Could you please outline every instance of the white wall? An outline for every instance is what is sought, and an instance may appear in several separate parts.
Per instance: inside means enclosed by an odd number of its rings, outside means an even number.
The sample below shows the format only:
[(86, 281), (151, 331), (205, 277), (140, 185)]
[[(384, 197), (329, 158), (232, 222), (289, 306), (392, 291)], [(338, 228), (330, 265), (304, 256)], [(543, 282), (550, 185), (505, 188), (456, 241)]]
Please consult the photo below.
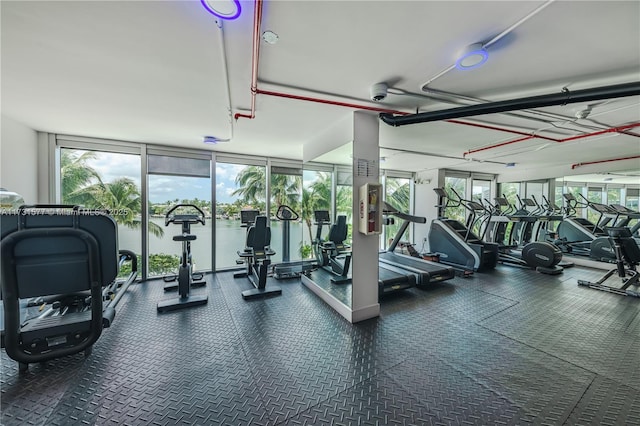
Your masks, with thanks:
[(0, 186), (21, 195), (27, 204), (37, 203), (38, 168), (37, 163), (37, 132), (23, 124), (8, 117), (1, 115), (0, 161)]

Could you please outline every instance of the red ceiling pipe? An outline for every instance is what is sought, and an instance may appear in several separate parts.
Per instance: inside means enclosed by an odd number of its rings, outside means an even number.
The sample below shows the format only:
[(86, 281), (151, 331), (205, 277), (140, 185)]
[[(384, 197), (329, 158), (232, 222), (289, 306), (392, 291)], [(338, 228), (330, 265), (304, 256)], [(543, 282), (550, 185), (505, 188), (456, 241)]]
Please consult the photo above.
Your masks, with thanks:
[[(371, 111), (401, 115), (409, 115), (410, 113), (382, 108), (335, 101), (263, 90), (258, 89), (257, 85), (258, 81), (259, 48), (260, 44), (260, 30), (262, 15), (263, 0), (255, 0), (254, 5), (253, 38), (252, 61), (251, 88), (251, 103), (250, 114), (237, 113), (233, 116), (236, 120), (242, 117), (251, 119), (255, 118), (256, 100), (257, 94), (272, 96), (331, 105)], [(564, 139), (558, 139), (537, 135), (533, 135), (510, 129), (493, 126), (450, 119), (445, 121), (450, 123), (470, 126), (514, 134), (520, 135), (524, 137), (510, 141), (501, 143), (478, 149), (465, 152), (463, 156), (473, 153), (511, 144), (535, 138), (561, 143), (566, 141), (589, 137), (608, 132), (618, 132), (640, 126), (640, 122), (629, 125), (616, 128), (608, 129), (590, 134), (581, 135)]]
[(640, 122), (630, 124), (606, 129), (599, 131), (570, 137), (562, 139), (556, 139), (544, 137), (537, 135), (530, 135), (530, 137), (522, 138), (507, 142), (503, 142), (480, 148), (467, 151), (462, 155), (464, 156), (478, 152), (487, 150), (530, 139), (535, 138), (550, 140), (560, 143), (591, 137), (607, 133), (622, 133), (626, 130), (637, 127), (640, 127)]
[(251, 101), (250, 114), (235, 113), (234, 117), (236, 120), (241, 117), (252, 119), (255, 118), (256, 102), (257, 88), (259, 55), (260, 37), (260, 28), (262, 17), (262, 0), (255, 0), (254, 7), (253, 36), (252, 62), (251, 85)]
[(237, 113), (233, 116), (236, 120), (242, 117), (251, 119), (255, 118), (256, 100), (256, 96), (259, 94), (306, 101), (346, 107), (370, 111), (391, 113), (399, 115), (406, 115), (410, 113), (383, 108), (359, 105), (355, 104), (321, 99), (263, 90), (257, 89), (258, 79), (259, 50), (260, 42), (260, 29), (262, 17), (262, 12), (263, 0), (256, 0), (254, 6), (253, 40), (252, 63), (251, 86), (251, 103), (250, 114)]
[(636, 122), (631, 124), (612, 128), (606, 129), (599, 131), (587, 134), (570, 137), (560, 140), (561, 143), (575, 140), (598, 135), (608, 133), (619, 133), (626, 130), (640, 126), (640, 122)]
[(640, 155), (635, 156), (625, 157), (620, 158), (603, 160), (587, 162), (578, 163), (574, 164), (571, 165), (571, 169), (574, 169), (581, 166), (596, 164), (610, 162), (611, 162), (634, 159), (640, 159)]
[(490, 149), (508, 145), (523, 141), (528, 140), (535, 138), (535, 136), (533, 135), (529, 135), (521, 138), (496, 144), (489, 146), (472, 150), (467, 151), (463, 153), (463, 157), (465, 157), (469, 154), (479, 152)]

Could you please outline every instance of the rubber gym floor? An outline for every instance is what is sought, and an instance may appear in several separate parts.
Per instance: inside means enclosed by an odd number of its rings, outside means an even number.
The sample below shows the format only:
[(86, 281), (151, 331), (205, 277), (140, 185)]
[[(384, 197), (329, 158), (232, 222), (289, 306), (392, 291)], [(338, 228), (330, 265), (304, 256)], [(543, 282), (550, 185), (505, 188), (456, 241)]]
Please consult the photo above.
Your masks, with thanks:
[(382, 300), (381, 317), (351, 326), (297, 280), (280, 282), (284, 295), (264, 300), (243, 301), (240, 292), (251, 287), (246, 279), (233, 279), (231, 273), (209, 274), (207, 287), (193, 292), (209, 292), (209, 303), (205, 306), (157, 315), (156, 302), (166, 297), (159, 281), (133, 285), (121, 303), (113, 327), (105, 330), (88, 359), (81, 354), (31, 366), (28, 373), (19, 375), (17, 365), (2, 352), (2, 425), (278, 425), (495, 425), (547, 424), (552, 425), (640, 425), (640, 300), (577, 287), (576, 278), (597, 279), (604, 272), (576, 267), (554, 277), (500, 265), (493, 273), (455, 279), (426, 290), (413, 289)]

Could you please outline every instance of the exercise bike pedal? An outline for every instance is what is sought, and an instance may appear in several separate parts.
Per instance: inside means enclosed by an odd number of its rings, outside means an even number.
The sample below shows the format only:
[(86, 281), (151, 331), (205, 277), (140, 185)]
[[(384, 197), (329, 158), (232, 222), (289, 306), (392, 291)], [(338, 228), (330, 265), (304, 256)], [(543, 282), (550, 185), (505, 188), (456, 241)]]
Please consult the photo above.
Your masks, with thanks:
[[(179, 288), (179, 284), (177, 280), (169, 284), (164, 286), (164, 291), (166, 292), (170, 292), (175, 291)], [(190, 287), (194, 288), (206, 286), (206, 282), (207, 281), (204, 280), (200, 281), (193, 281), (190, 283)]]

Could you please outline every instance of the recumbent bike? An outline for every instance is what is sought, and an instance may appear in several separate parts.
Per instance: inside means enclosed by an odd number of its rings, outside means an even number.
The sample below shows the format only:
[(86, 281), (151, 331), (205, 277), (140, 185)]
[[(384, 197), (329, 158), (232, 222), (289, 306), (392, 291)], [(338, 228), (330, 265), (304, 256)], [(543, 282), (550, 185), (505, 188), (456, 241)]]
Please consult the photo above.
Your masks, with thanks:
[(271, 233), (267, 217), (259, 214), (258, 210), (241, 210), (241, 218), (242, 226), (247, 228), (245, 248), (237, 253), (240, 258), (238, 264), (246, 263), (246, 271), (234, 273), (234, 278), (239, 278), (246, 277), (250, 281), (254, 288), (242, 292), (242, 296), (245, 300), (270, 296), (280, 295), (282, 292), (281, 288), (272, 286), (266, 289), (268, 274), (271, 264), (270, 257), (276, 254), (270, 247)]

